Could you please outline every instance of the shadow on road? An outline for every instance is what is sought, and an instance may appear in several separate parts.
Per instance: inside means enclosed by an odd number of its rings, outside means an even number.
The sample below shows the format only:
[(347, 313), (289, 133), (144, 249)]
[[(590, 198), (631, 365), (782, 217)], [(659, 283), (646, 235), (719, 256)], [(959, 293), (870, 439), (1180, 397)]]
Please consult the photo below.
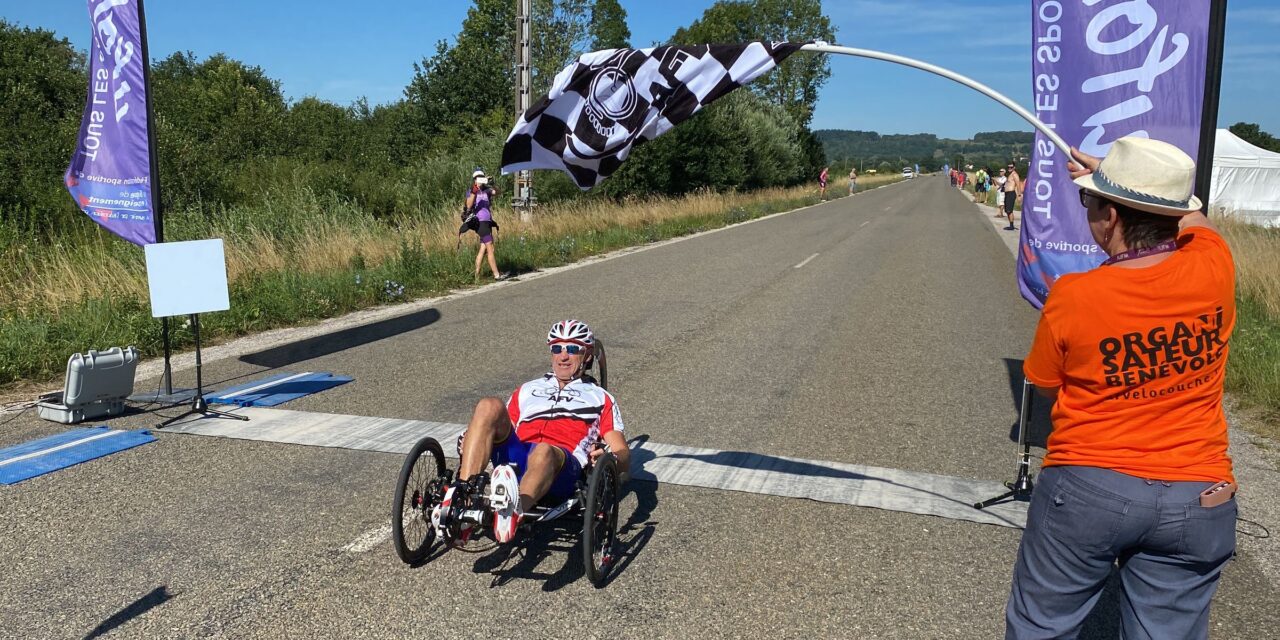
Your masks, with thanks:
[(167, 591), (167, 586), (160, 586), (136, 600), (132, 603), (106, 619), (85, 636), (85, 640), (90, 640), (104, 635), (133, 619), (166, 602), (176, 596)]
[[(1029, 420), (1028, 442), (1034, 447), (1044, 448), (1052, 428), (1051, 417), (1052, 402), (1033, 390), (1032, 395), (1032, 409)], [(1010, 392), (1015, 418), (1010, 428), (1009, 439), (1013, 442), (1018, 442), (1018, 416), (1021, 410), (1023, 374), (1023, 360), (1006, 358), (1004, 360), (1007, 369)]]
[(262, 367), (276, 368), (302, 361), (309, 360), (405, 333), (425, 327), (439, 320), (442, 316), (437, 309), (430, 308), (424, 310), (369, 324), (342, 330), (329, 334), (314, 337), (239, 357), (241, 361)]
[[(743, 451), (719, 451), (713, 454), (674, 453), (663, 456), (664, 459), (688, 459), (731, 468), (746, 470), (766, 470), (774, 473), (791, 475), (799, 477), (817, 477), (876, 482), (899, 487), (934, 496), (954, 505), (957, 510), (967, 514), (973, 510), (972, 503), (924, 488), (905, 484), (888, 479), (830, 467), (815, 463)], [(656, 477), (645, 471), (645, 464), (657, 458), (653, 452), (632, 444), (632, 481), (657, 483)], [(988, 515), (1016, 528), (1023, 526), (993, 511), (984, 511)], [(934, 515), (967, 519), (962, 515), (948, 516), (940, 513)], [(717, 487), (723, 489), (734, 490), (730, 487)]]
[(1082, 626), (1080, 636), (1081, 640), (1099, 640), (1116, 638), (1120, 637), (1120, 583), (1117, 569), (1113, 568), (1096, 605), (1086, 618)]
[[(579, 511), (554, 522), (534, 527), (520, 545), (499, 548), (477, 559), (473, 566), (474, 571), (494, 573), (491, 588), (502, 586), (515, 579), (544, 579), (543, 592), (553, 592), (585, 576), (585, 562), (581, 545), (582, 519)], [(606, 587), (625, 571), (651, 540), (659, 522), (649, 520), (658, 503), (656, 482), (637, 481), (633, 479), (625, 485), (619, 516), (624, 515), (628, 496), (635, 496), (636, 504), (625, 522), (618, 523), (614, 564), (600, 588)], [(565, 559), (561, 568), (551, 573), (536, 571), (537, 567), (554, 552), (562, 555)], [(634, 454), (643, 451), (635, 448), (649, 439), (647, 435), (640, 435), (628, 442), (633, 451), (632, 468), (636, 468), (637, 463)]]

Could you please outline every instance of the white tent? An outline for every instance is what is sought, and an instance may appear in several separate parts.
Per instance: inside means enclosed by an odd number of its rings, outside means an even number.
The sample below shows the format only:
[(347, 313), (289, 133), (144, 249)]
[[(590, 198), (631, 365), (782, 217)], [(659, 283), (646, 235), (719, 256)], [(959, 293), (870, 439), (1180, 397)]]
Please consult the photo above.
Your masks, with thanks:
[(1280, 154), (1253, 146), (1225, 129), (1217, 129), (1210, 191), (1211, 211), (1219, 210), (1253, 224), (1269, 227), (1280, 227)]

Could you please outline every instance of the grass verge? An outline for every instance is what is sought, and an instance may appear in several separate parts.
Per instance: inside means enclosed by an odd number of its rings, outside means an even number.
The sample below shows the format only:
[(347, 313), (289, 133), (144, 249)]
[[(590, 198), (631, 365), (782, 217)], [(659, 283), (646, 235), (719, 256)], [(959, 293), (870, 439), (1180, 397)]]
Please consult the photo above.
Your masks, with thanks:
[[(187, 213), (167, 217), (167, 237), (176, 240), (219, 236), (226, 241), (231, 310), (202, 316), (202, 337), (208, 345), (234, 336), (324, 319), (368, 307), (436, 295), (473, 284), (475, 234), (468, 235), (458, 250), (454, 212), (441, 212), (432, 219), (381, 221), (345, 204), (302, 192), (285, 194), (276, 206), (261, 210), (230, 210), (213, 217)], [(132, 343), (147, 357), (162, 350), (161, 323), (151, 318), (142, 251), (103, 233), (94, 233), (60, 245), (0, 244), (0, 258), (11, 258), (19, 267), (0, 279), (0, 387), (18, 382), (52, 380), (61, 374), (70, 353)], [(519, 273), (565, 264), (606, 252), (715, 228), (818, 202), (812, 187), (725, 194), (701, 193), (680, 197), (618, 202), (586, 200), (538, 210), (533, 223), (522, 223), (514, 215), (499, 215), (501, 230), (496, 250), (501, 270)], [(194, 342), (188, 326), (180, 319), (172, 324), (172, 342), (178, 349)], [(865, 189), (900, 180), (895, 175), (862, 181)]]
[(1231, 247), (1237, 270), (1237, 325), (1231, 340), (1231, 350), (1228, 362), (1227, 388), (1243, 407), (1258, 416), (1254, 430), (1268, 437), (1280, 440), (1280, 259), (1280, 229), (1268, 229), (1238, 222), (1227, 216), (1215, 215), (1214, 219)]

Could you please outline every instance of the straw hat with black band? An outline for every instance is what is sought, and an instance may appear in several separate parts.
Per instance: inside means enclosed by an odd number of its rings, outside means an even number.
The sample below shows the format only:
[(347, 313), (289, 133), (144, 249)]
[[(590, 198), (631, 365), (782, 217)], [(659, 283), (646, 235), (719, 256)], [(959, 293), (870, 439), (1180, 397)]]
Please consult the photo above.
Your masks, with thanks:
[(1077, 185), (1103, 198), (1140, 211), (1167, 216), (1182, 216), (1202, 209), (1202, 203), (1192, 192), (1195, 176), (1194, 160), (1176, 146), (1160, 141), (1136, 137), (1123, 137), (1115, 142), (1096, 170), (1073, 180)]

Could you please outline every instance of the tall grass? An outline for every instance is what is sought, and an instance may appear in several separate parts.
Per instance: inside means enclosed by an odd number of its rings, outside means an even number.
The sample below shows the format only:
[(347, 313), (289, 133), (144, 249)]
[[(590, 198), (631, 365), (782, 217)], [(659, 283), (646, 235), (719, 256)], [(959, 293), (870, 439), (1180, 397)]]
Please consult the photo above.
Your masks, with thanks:
[(1269, 229), (1247, 224), (1219, 215), (1213, 217), (1232, 250), (1237, 270), (1237, 326), (1231, 341), (1231, 350), (1228, 366), (1227, 388), (1246, 406), (1258, 410), (1262, 417), (1260, 431), (1273, 438), (1280, 438), (1280, 229)]
[[(177, 240), (217, 237), (225, 240), (232, 309), (202, 318), (202, 335), (211, 340), (321, 319), (370, 306), (441, 293), (473, 283), (474, 236), (468, 236), (458, 251), (456, 209), (441, 209), (419, 217), (383, 220), (339, 199), (297, 188), (281, 190), (263, 206), (177, 212), (166, 217), (166, 239)], [(48, 380), (59, 374), (69, 353), (132, 343), (146, 354), (156, 354), (161, 346), (159, 323), (150, 318), (143, 252), (86, 222), (75, 235), (51, 244), (39, 244), (0, 234), (0, 261), (18, 266), (0, 273), (0, 385), (20, 380)], [(621, 203), (600, 199), (582, 199), (540, 208), (529, 224), (501, 210), (497, 254), (501, 269), (521, 272), (570, 262), (595, 254), (717, 227), (816, 202), (816, 189), (808, 187), (722, 194), (703, 192), (677, 198), (635, 199)], [(895, 176), (861, 179), (864, 189), (898, 180)], [(186, 328), (179, 325), (173, 338), (180, 346), (191, 341)]]

